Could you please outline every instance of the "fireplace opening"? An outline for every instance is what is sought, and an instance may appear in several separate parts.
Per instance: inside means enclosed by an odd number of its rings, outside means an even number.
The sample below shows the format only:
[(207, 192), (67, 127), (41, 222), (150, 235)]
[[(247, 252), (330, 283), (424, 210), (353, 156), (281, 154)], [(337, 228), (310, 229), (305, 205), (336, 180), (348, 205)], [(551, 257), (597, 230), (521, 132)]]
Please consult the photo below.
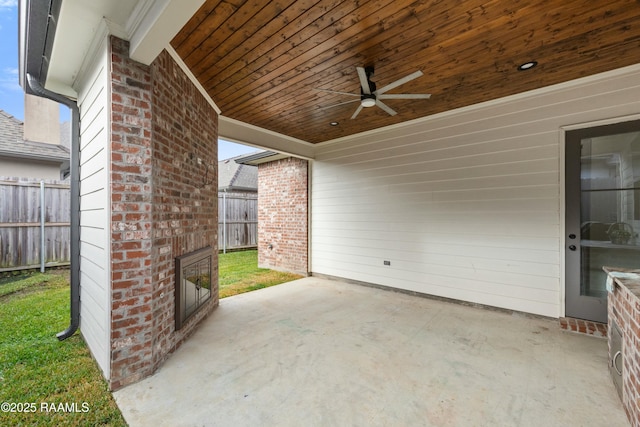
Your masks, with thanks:
[(181, 329), (182, 325), (202, 307), (212, 296), (212, 270), (213, 252), (211, 247), (209, 246), (176, 258), (175, 315), (175, 326), (176, 330)]

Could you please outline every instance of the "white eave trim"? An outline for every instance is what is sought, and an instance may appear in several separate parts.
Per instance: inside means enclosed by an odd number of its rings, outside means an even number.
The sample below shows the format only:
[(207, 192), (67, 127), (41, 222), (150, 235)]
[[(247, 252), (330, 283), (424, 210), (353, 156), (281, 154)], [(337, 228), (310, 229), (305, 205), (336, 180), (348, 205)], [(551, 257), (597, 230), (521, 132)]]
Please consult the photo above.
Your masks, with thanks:
[(171, 40), (203, 4), (205, 0), (142, 0), (137, 5), (126, 24), (126, 30), (130, 37), (130, 50), (129, 54), (131, 58), (144, 64), (149, 65), (158, 55), (164, 49), (168, 46)]
[(233, 141), (253, 146), (290, 155), (308, 160), (314, 159), (315, 154), (315, 148), (314, 144), (253, 125), (220, 115), (219, 117), (218, 130), (219, 137), (226, 140)]

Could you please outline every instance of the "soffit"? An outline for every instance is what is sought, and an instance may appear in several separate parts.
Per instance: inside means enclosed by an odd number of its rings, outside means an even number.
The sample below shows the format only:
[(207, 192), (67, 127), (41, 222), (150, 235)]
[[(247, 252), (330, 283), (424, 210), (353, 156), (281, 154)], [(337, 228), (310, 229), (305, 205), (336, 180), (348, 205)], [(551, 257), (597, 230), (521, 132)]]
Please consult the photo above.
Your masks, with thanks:
[(62, 4), (49, 66), (49, 70), (45, 87), (51, 90), (62, 93), (71, 97), (75, 97), (73, 86), (86, 60), (93, 56), (92, 46), (96, 41), (95, 37), (105, 37), (108, 31), (125, 38), (126, 33), (123, 29), (128, 18), (133, 12), (138, 2), (134, 1), (114, 0), (63, 0)]

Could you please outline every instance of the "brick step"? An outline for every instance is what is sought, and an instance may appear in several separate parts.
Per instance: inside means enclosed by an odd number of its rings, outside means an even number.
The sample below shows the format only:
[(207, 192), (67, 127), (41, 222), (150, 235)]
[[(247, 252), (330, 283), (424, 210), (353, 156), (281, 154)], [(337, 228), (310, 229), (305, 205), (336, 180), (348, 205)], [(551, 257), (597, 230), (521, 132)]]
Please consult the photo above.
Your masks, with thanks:
[(595, 322), (581, 319), (562, 317), (559, 321), (561, 329), (577, 333), (601, 337), (607, 337), (608, 329), (608, 325), (604, 323)]

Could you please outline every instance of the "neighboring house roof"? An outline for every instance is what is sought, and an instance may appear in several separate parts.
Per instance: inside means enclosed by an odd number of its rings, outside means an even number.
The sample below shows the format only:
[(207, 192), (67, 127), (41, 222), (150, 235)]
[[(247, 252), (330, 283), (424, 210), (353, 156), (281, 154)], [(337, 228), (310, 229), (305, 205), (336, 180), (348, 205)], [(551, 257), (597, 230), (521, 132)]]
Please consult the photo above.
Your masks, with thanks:
[(291, 156), (280, 153), (272, 151), (261, 151), (259, 152), (237, 157), (235, 161), (238, 163), (245, 165), (252, 165), (256, 166), (260, 164), (282, 159), (290, 157)]
[(23, 123), (11, 115), (0, 109), (0, 157), (8, 157), (46, 161), (57, 163), (63, 163), (69, 159), (69, 150), (63, 146), (29, 141), (23, 140)]
[(218, 191), (257, 191), (258, 181), (257, 167), (255, 166), (241, 164), (236, 162), (235, 160), (244, 156), (238, 156), (229, 159), (218, 161)]

